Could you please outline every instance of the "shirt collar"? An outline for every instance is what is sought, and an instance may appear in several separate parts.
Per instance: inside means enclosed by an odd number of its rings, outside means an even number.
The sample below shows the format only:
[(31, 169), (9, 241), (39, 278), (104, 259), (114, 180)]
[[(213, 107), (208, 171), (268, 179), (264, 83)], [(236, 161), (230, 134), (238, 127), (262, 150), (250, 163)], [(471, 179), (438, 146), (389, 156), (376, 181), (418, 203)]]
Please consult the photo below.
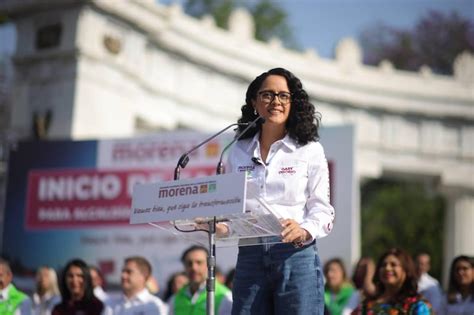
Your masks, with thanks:
[(33, 295), (33, 298), (35, 302), (39, 304), (40, 303), (43, 301), (47, 301), (53, 297), (54, 296), (53, 293), (48, 291), (42, 296), (40, 296), (36, 291)]
[(286, 147), (292, 151), (295, 151), (297, 147), (297, 144), (295, 140), (290, 137), (288, 132), (282, 140), (280, 140), (282, 144), (286, 146)]
[(247, 152), (252, 152), (250, 151), (254, 150), (259, 147), (259, 138), (260, 132), (257, 132), (254, 136), (250, 141), (246, 149)]
[(126, 302), (127, 301), (138, 300), (142, 302), (146, 302), (147, 298), (150, 294), (146, 288), (143, 289), (143, 290), (139, 292), (134, 296), (130, 298), (127, 298), (124, 294), (123, 297)]
[[(288, 133), (287, 133), (283, 139), (277, 141), (276, 143), (279, 142), (284, 145), (289, 149), (292, 151), (295, 151), (297, 147), (296, 141), (291, 138)], [(250, 141), (246, 149), (248, 153), (249, 152), (258, 148), (259, 146), (259, 142), (260, 132), (257, 132), (254, 136)]]
[(2, 290), (0, 292), (2, 299), (0, 300), (4, 300), (8, 299), (8, 293), (12, 284), (10, 284), (7, 286)]
[[(204, 289), (205, 291), (206, 285), (206, 281), (202, 282), (199, 286), (198, 290), (194, 293), (194, 295), (198, 294), (199, 295)], [(187, 288), (185, 291), (188, 295), (190, 297), (194, 296), (193, 295), (191, 292), (190, 286), (188, 283)]]

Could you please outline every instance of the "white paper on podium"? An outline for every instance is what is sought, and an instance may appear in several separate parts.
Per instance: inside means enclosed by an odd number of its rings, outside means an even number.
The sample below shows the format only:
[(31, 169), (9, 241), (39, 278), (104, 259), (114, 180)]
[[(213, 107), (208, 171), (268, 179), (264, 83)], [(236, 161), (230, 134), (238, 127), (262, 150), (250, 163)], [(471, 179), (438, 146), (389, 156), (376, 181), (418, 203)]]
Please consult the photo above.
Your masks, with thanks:
[(247, 190), (246, 199), (246, 212), (241, 215), (235, 215), (231, 217), (229, 226), (231, 231), (229, 235), (216, 238), (218, 241), (217, 245), (221, 247), (227, 246), (238, 245), (242, 246), (257, 245), (264, 243), (277, 243), (282, 241), (280, 235), (283, 228), (281, 224), (282, 217), (261, 197), (255, 195), (248, 191)]
[(239, 237), (254, 237), (255, 235), (259, 235), (263, 233), (272, 235), (276, 235), (281, 230), (281, 226), (280, 222), (274, 215), (270, 214), (262, 214), (258, 216), (251, 216), (251, 215), (244, 217), (240, 220), (232, 220), (233, 224), (231, 226), (232, 234)]

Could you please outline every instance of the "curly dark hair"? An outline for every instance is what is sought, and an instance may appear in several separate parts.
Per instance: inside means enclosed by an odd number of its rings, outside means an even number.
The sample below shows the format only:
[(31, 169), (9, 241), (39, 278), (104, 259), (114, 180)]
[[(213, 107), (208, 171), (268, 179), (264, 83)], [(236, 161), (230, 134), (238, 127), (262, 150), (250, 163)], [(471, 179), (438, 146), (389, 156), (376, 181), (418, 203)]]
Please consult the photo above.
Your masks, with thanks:
[[(448, 287), (447, 294), (448, 303), (451, 304), (456, 303), (456, 294), (460, 292), (460, 286), (456, 279), (456, 268), (458, 263), (462, 261), (470, 264), (471, 268), (474, 268), (474, 257), (470, 257), (465, 255), (462, 255), (455, 257), (450, 266), (449, 281)], [(474, 296), (474, 282), (471, 282), (470, 290), (470, 294)]]
[(417, 282), (418, 277), (417, 276), (415, 265), (410, 255), (405, 251), (399, 248), (392, 248), (382, 254), (382, 255), (379, 259), (376, 266), (376, 271), (373, 278), (373, 281), (376, 287), (376, 293), (373, 298), (375, 300), (382, 296), (385, 291), (385, 286), (381, 281), (379, 273), (386, 258), (391, 255), (397, 257), (400, 261), (402, 269), (406, 272), (406, 276), (405, 280), (397, 294), (392, 303), (402, 303), (406, 298), (415, 296), (419, 296), (417, 292), (418, 287)]
[(68, 270), (72, 267), (76, 267), (80, 268), (84, 277), (84, 294), (83, 301), (88, 302), (94, 299), (92, 283), (89, 267), (86, 262), (81, 259), (73, 259), (67, 263), (63, 270), (60, 281), (60, 290), (62, 298), (62, 303), (66, 303), (71, 300), (72, 297), (68, 287), (67, 286), (67, 280), (66, 282)]
[[(310, 142), (319, 140), (318, 129), (320, 125), (321, 116), (319, 112), (316, 112), (314, 105), (310, 103), (308, 95), (302, 86), (301, 82), (294, 74), (287, 70), (282, 68), (274, 68), (256, 77), (250, 84), (246, 93), (246, 104), (241, 107), (242, 116), (238, 120), (239, 123), (247, 123), (254, 120), (258, 117), (254, 112), (254, 108), (252, 105), (252, 100), (256, 100), (258, 91), (266, 78), (271, 75), (279, 75), (286, 79), (291, 95), (291, 107), (288, 119), (286, 123), (286, 128), (289, 136), (299, 144), (304, 145)], [(255, 134), (261, 130), (261, 124), (258, 124), (254, 127), (249, 129), (241, 138), (252, 138)], [(242, 132), (247, 126), (239, 126), (239, 131)]]

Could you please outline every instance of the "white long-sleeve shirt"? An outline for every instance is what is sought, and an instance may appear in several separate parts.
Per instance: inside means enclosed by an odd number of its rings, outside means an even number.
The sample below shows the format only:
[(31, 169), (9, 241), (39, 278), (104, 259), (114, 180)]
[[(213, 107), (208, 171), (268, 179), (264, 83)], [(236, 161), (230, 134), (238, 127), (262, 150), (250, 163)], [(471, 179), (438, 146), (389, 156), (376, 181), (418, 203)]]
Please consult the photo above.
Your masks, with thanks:
[[(250, 198), (253, 194), (264, 199), (281, 218), (293, 219), (309, 232), (313, 240), (327, 236), (332, 229), (335, 216), (335, 212), (329, 201), (329, 177), (328, 166), (322, 145), (318, 142), (311, 142), (303, 146), (299, 145), (287, 135), (282, 139), (273, 143), (270, 148), (266, 161), (262, 160), (259, 141), (259, 132), (252, 138), (238, 141), (232, 148), (229, 153), (227, 172), (247, 172), (247, 188)], [(248, 209), (252, 211), (258, 211), (258, 209)]]
[(168, 313), (168, 307), (162, 300), (155, 296), (149, 293), (148, 289), (144, 289), (141, 291), (132, 298), (128, 298), (124, 295), (114, 298), (109, 298), (106, 302), (106, 306), (103, 315), (134, 315), (138, 314), (143, 315), (164, 315)]
[(44, 296), (40, 297), (38, 293), (34, 293), (32, 301), (33, 301), (33, 314), (36, 315), (50, 315), (55, 306), (61, 302), (61, 296), (59, 295), (54, 295), (50, 293), (46, 293)]
[(420, 277), (418, 283), (418, 292), (422, 294), (432, 305), (432, 310), (439, 314), (441, 310), (442, 297), (443, 297), (442, 291), (438, 281), (427, 273), (423, 273)]

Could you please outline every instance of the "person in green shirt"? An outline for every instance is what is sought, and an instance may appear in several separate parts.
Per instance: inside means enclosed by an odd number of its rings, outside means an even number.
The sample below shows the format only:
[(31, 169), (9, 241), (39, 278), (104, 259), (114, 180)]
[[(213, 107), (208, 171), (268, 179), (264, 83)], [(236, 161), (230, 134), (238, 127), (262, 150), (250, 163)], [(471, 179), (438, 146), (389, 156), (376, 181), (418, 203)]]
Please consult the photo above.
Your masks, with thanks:
[(31, 301), (28, 296), (24, 293), (20, 291), (12, 284), (13, 276), (9, 263), (5, 260), (0, 258), (0, 315), (30, 315), (32, 312), (32, 305)]
[(325, 306), (331, 315), (341, 315), (345, 306), (349, 301), (355, 290), (353, 286), (349, 281), (347, 277), (343, 261), (339, 258), (334, 258), (326, 262), (323, 269), (326, 281), (324, 297), (325, 301)]
[[(207, 261), (208, 251), (206, 247), (196, 245), (189, 248), (183, 253), (181, 260), (184, 266), (187, 275), (189, 279), (189, 283), (182, 288), (170, 299), (169, 315), (206, 315), (206, 302), (207, 298), (206, 285), (206, 280), (208, 275), (208, 271)], [(232, 294), (230, 290), (222, 284), (217, 281), (215, 283), (215, 314), (222, 315), (231, 314), (232, 304)]]

